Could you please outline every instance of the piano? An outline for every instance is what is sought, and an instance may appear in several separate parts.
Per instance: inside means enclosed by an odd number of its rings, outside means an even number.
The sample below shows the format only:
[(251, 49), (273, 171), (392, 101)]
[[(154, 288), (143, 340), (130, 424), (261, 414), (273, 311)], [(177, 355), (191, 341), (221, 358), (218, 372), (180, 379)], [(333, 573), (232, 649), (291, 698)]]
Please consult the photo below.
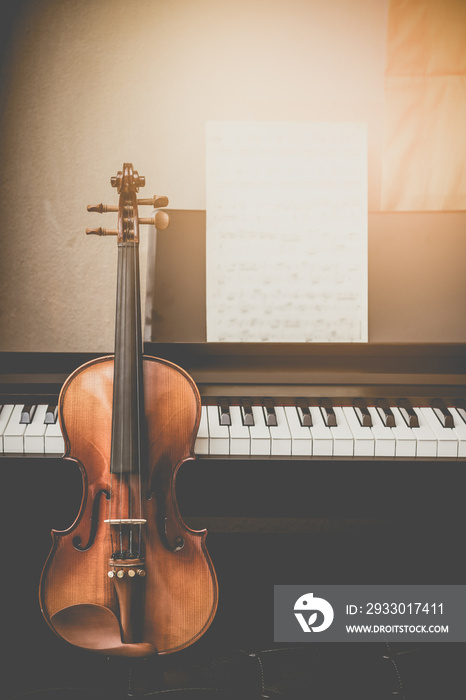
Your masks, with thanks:
[[(271, 642), (272, 635), (273, 585), (281, 583), (461, 583), (464, 579), (464, 499), (466, 476), (464, 401), (466, 394), (466, 347), (462, 344), (415, 345), (405, 344), (330, 346), (234, 345), (198, 343), (146, 343), (144, 352), (176, 362), (192, 375), (201, 391), (202, 419), (196, 442), (197, 458), (180, 467), (176, 480), (177, 501), (183, 521), (194, 530), (208, 529), (207, 546), (219, 577), (220, 603), (214, 624), (202, 643), (215, 650), (225, 645), (249, 648)], [(68, 528), (79, 511), (83, 488), (80, 471), (71, 461), (62, 459), (63, 444), (55, 412), (60, 388), (71, 371), (96, 355), (8, 353), (0, 354), (0, 393), (2, 430), (1, 467), (6, 519), (10, 531), (9, 566), (14, 575), (7, 578), (12, 600), (20, 581), (23, 592), (22, 613), (32, 622), (27, 632), (37, 640), (35, 648), (45, 649), (54, 642), (37, 609), (37, 588), (40, 572), (50, 548), (50, 530)], [(49, 656), (66, 653), (59, 645)], [(8, 629), (16, 630), (15, 615)]]
[[(202, 403), (201, 421), (195, 444), (196, 461), (182, 466), (176, 480), (181, 513), (192, 518), (189, 525), (202, 527), (211, 517), (215, 528), (261, 527), (306, 529), (314, 517), (379, 517), (391, 512), (395, 499), (399, 513), (427, 511), (440, 496), (442, 509), (459, 501), (466, 469), (466, 347), (462, 344), (292, 344), (145, 343), (145, 353), (173, 361), (189, 372), (199, 387)], [(37, 460), (44, 465), (61, 458), (64, 448), (56, 411), (60, 387), (71, 371), (94, 355), (3, 354), (0, 378), (0, 451), (2, 460)]]
[[(359, 460), (401, 459), (406, 460), (466, 460), (466, 358), (463, 346), (341, 346), (262, 346), (254, 344), (151, 344), (147, 345), (146, 352), (175, 362), (186, 369), (198, 384), (202, 401), (201, 421), (195, 444), (195, 455), (202, 459), (246, 459), (258, 461), (279, 458), (306, 460), (342, 459)], [(57, 416), (58, 393), (67, 374), (62, 372), (41, 372), (44, 362), (54, 363), (57, 358), (37, 357), (38, 371), (32, 373), (35, 359), (22, 356), (23, 367), (13, 366), (14, 372), (1, 374), (0, 455), (10, 455), (59, 457), (63, 455), (64, 445)], [(71, 365), (80, 358), (62, 356), (59, 362)]]
[[(202, 419), (195, 446), (196, 459), (181, 466), (176, 477), (177, 500), (184, 522), (193, 529), (208, 529), (207, 545), (219, 579), (220, 599), (215, 621), (197, 647), (202, 650), (270, 648), (273, 631), (273, 586), (277, 584), (409, 584), (464, 583), (464, 495), (466, 491), (465, 421), (466, 377), (466, 344), (450, 331), (460, 327), (464, 313), (460, 285), (432, 284), (431, 267), (419, 263), (426, 231), (432, 231), (428, 214), (369, 214), (371, 241), (370, 343), (364, 344), (262, 344), (206, 343), (205, 298), (205, 212), (171, 212), (171, 235), (158, 238), (146, 354), (172, 361), (185, 369), (195, 380), (202, 398)], [(74, 369), (103, 353), (0, 353), (0, 465), (8, 536), (8, 600), (14, 601), (21, 585), (21, 610), (38, 668), (47, 662), (59, 668), (67, 651), (44, 624), (36, 603), (39, 576), (51, 546), (50, 531), (69, 528), (80, 508), (83, 484), (78, 467), (62, 458), (63, 446), (55, 409), (62, 384)], [(457, 223), (454, 242), (442, 214), (441, 237), (435, 229), (429, 240), (451, 252), (448, 282), (462, 279), (453, 262), (464, 260), (464, 213), (444, 215)], [(8, 638), (13, 649), (24, 649), (24, 625), (18, 625), (18, 606), (11, 605)], [(418, 311), (421, 318), (410, 335), (409, 321)], [(445, 309), (445, 314), (429, 315), (435, 294), (435, 309)], [(404, 342), (416, 334), (429, 342)], [(397, 281), (387, 292), (396, 265)], [(444, 293), (448, 298), (442, 306), (436, 298)], [(440, 251), (425, 253), (436, 261)], [(410, 245), (411, 255), (399, 253)], [(413, 303), (422, 299), (422, 309)]]

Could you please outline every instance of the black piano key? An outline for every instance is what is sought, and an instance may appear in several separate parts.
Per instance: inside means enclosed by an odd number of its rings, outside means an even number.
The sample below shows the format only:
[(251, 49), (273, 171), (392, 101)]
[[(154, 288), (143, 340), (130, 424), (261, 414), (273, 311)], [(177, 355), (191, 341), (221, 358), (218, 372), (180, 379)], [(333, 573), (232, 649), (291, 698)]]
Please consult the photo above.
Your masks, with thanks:
[(419, 418), (411, 404), (409, 400), (405, 398), (401, 398), (397, 400), (397, 405), (402, 416), (404, 420), (408, 427), (413, 428), (419, 428)]
[(366, 427), (372, 427), (372, 418), (370, 414), (366, 403), (364, 399), (360, 398), (355, 398), (353, 402), (353, 408), (355, 412), (361, 426)]
[(448, 409), (446, 405), (442, 399), (432, 399), (431, 406), (433, 410), (441, 424), (445, 428), (454, 428), (454, 420), (452, 415)]
[(273, 426), (277, 426), (277, 419), (273, 402), (269, 397), (264, 400), (264, 406), (266, 425), (270, 427)]
[(219, 401), (219, 421), (221, 425), (231, 426), (231, 419), (228, 400), (225, 398), (220, 398)]
[(255, 426), (251, 402), (250, 399), (243, 398), (241, 402), (241, 410), (242, 422), (244, 426)]
[(458, 413), (464, 422), (466, 423), (466, 400), (462, 399), (456, 399), (454, 403)]
[(395, 418), (386, 399), (382, 398), (376, 400), (376, 409), (385, 427), (395, 427), (396, 425)]
[(57, 420), (58, 412), (58, 406), (54, 405), (48, 405), (45, 416), (44, 421), (45, 424), (55, 424)]
[(327, 427), (336, 427), (337, 423), (336, 416), (334, 412), (332, 402), (326, 398), (322, 398), (319, 403), (321, 412), (324, 422)]
[(25, 405), (22, 410), (21, 415), (20, 424), (29, 424), (32, 422), (37, 406), (35, 405)]
[(296, 406), (298, 410), (298, 414), (300, 422), (303, 427), (312, 427), (312, 417), (310, 413), (308, 402), (304, 399), (297, 398), (296, 402)]

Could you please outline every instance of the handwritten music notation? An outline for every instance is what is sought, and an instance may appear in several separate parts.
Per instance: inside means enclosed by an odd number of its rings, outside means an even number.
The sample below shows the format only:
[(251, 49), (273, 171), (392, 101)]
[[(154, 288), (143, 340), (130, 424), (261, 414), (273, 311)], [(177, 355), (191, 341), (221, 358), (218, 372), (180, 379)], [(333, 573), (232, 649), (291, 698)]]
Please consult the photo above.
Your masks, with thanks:
[(366, 125), (358, 123), (277, 122), (208, 122), (206, 134), (207, 197), (206, 268), (207, 341), (215, 342), (367, 342), (367, 144)]

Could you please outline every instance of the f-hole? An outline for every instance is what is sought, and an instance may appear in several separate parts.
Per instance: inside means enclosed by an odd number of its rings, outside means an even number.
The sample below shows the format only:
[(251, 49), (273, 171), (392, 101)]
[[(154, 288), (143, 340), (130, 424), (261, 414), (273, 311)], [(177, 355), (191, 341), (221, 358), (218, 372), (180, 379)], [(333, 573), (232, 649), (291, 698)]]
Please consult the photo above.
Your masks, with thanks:
[(110, 495), (109, 491), (102, 489), (96, 494), (93, 505), (91, 517), (91, 525), (88, 542), (85, 547), (81, 546), (81, 538), (79, 535), (74, 537), (72, 542), (75, 549), (82, 552), (89, 550), (92, 546), (95, 540), (98, 526), (98, 516), (100, 504), (100, 498), (103, 493), (108, 501), (110, 499)]

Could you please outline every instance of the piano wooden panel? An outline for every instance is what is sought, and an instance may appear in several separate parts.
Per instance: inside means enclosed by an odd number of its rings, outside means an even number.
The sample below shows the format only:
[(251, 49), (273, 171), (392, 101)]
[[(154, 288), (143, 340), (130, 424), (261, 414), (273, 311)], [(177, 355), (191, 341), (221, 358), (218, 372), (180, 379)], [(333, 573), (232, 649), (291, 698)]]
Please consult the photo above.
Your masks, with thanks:
[[(466, 212), (368, 212), (369, 290), (369, 342), (374, 343), (446, 343), (466, 341), (466, 325), (464, 315), (466, 304), (466, 277), (463, 270), (466, 257)], [(149, 267), (146, 339), (159, 342), (202, 342), (206, 340), (205, 228), (206, 211), (171, 210), (169, 235), (158, 236), (156, 253), (154, 236), (149, 238)]]

